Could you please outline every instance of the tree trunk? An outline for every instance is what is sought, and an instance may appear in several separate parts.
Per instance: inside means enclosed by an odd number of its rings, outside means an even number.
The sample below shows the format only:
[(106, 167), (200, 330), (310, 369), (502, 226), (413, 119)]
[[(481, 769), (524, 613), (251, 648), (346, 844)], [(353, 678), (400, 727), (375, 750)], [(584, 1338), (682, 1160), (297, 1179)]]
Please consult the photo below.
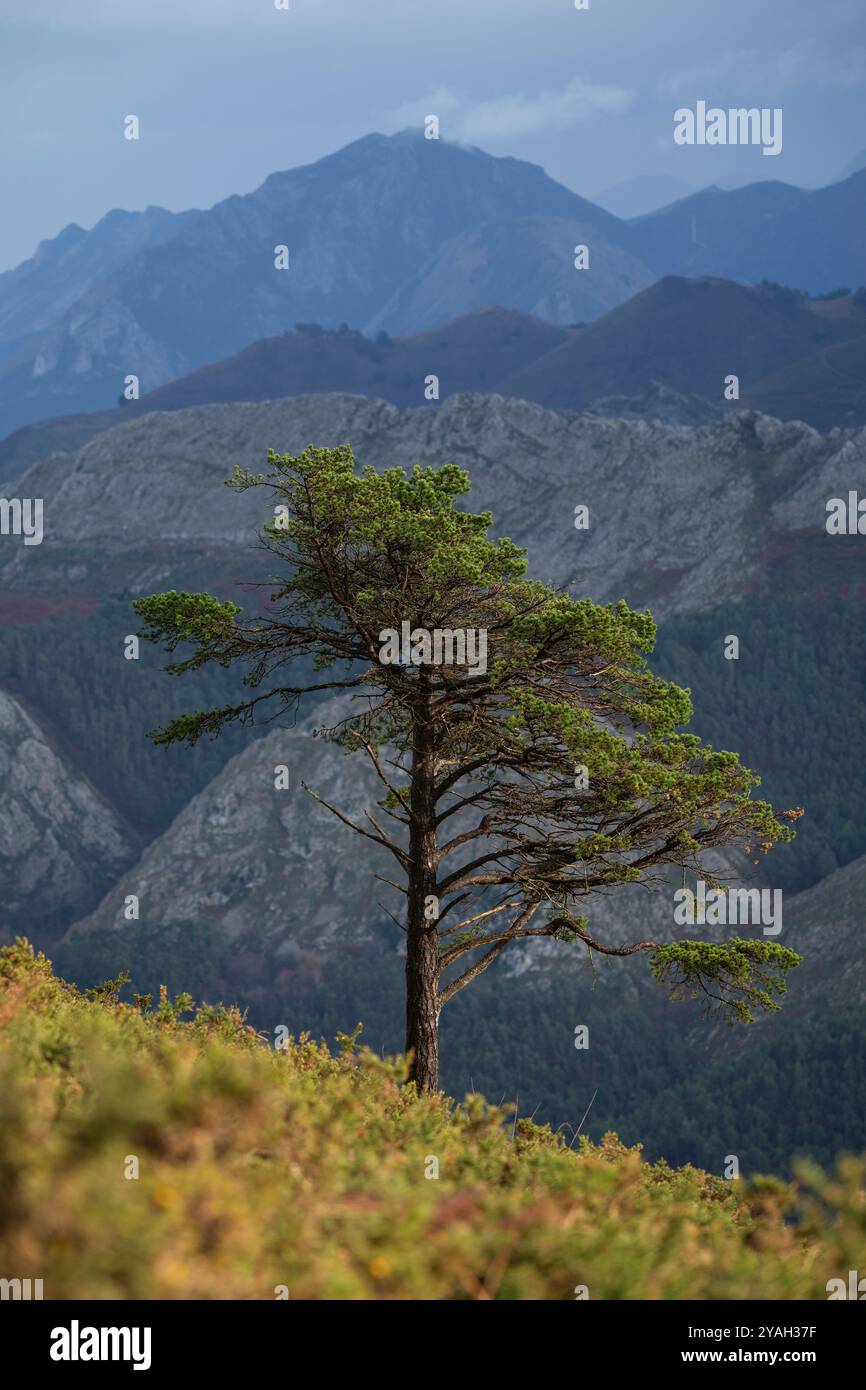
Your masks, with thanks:
[(406, 1050), (414, 1055), (408, 1080), (414, 1080), (419, 1090), (435, 1091), (438, 1087), (438, 1031), (440, 1011), (437, 970), (438, 913), (430, 913), (427, 901), (436, 894), (436, 881), (435, 768), (430, 695), (424, 689), (424, 671), (420, 673), (422, 693), (415, 721), (410, 802), (410, 863), (408, 875), (406, 983)]
[(435, 939), (428, 934), (408, 944), (406, 970), (406, 1050), (414, 1054), (408, 1080), (414, 1080), (419, 1090), (435, 1091), (438, 1087), (438, 1035), (440, 1008), (436, 972), (436, 952)]

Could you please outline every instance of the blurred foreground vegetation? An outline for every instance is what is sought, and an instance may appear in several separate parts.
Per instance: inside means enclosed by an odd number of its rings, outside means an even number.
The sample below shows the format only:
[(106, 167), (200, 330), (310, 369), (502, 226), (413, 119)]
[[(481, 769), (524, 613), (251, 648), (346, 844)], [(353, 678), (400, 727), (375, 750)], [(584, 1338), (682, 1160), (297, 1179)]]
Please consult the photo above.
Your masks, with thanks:
[(337, 1057), (305, 1035), (279, 1051), (254, 1032), (235, 1010), (206, 1006), (193, 1013), (189, 996), (121, 1003), (115, 981), (86, 996), (53, 976), (50, 963), (22, 940), (0, 952), (0, 1277), (43, 1278), (45, 1298), (234, 1299), (573, 1299), (583, 1285), (591, 1299), (826, 1298), (826, 1281), (862, 1266), (866, 1229), (866, 1161), (843, 1158), (833, 1178), (803, 1166), (797, 1187), (774, 1179), (728, 1182), (694, 1168), (645, 1163), (613, 1136), (571, 1149), (567, 1138), (489, 1106), (476, 1094), (457, 1105), (443, 1095), (419, 1098), (404, 1084), (405, 1062), (381, 1059), (342, 1035)]

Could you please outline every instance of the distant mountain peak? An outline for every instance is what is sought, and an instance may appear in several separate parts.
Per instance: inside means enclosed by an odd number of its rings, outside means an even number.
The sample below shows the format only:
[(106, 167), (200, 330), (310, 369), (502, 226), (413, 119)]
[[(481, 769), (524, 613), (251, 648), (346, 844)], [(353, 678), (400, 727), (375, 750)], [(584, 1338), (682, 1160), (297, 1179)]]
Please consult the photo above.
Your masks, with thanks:
[(78, 223), (70, 222), (54, 237), (41, 240), (38, 244), (33, 258), (34, 262), (62, 248), (67, 248), (87, 236), (87, 232)]
[[(717, 186), (629, 222), (581, 197), (534, 164), (445, 139), (427, 140), (422, 121), (390, 134), (374, 131), (311, 164), (272, 174), (256, 191), (226, 198), (207, 211), (174, 213), (152, 206), (137, 214), (113, 208), (90, 233), (73, 227), (22, 266), (0, 277), (0, 436), (47, 415), (110, 409), (129, 371), (139, 376), (141, 395), (304, 322), (332, 329), (349, 322), (368, 334), (416, 335), (494, 303), (559, 326), (596, 322), (664, 275), (699, 280), (687, 296), (710, 296), (722, 280), (748, 285), (768, 280), (813, 294), (866, 283), (866, 254), (861, 233), (866, 173), (824, 190), (808, 191), (770, 180), (729, 192)], [(594, 380), (593, 398), (633, 394), (646, 383), (618, 376), (620, 356), (587, 367)], [(746, 301), (729, 287), (717, 293), (728, 300), (728, 316), (716, 315), (726, 335)], [(290, 274), (275, 274), (274, 248), (286, 244), (291, 255)], [(575, 246), (591, 249), (591, 270), (576, 274)], [(690, 357), (677, 354), (677, 372), (691, 372)], [(718, 394), (715, 367), (703, 390)], [(668, 328), (676, 346), (676, 313), (668, 313)]]

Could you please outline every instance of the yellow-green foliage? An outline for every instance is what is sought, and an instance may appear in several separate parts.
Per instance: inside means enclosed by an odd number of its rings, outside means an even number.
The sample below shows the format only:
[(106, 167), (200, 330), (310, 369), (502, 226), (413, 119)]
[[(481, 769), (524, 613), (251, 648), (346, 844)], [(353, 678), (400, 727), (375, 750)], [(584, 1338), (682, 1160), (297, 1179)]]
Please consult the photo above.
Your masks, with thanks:
[[(111, 989), (91, 1000), (52, 976), (50, 963), (21, 941), (0, 953), (0, 1277), (43, 1278), (45, 1298), (272, 1299), (286, 1285), (292, 1298), (574, 1299), (576, 1286), (587, 1285), (590, 1298), (826, 1298), (826, 1281), (863, 1265), (866, 1234), (865, 1163), (846, 1159), (834, 1181), (810, 1174), (808, 1194), (796, 1193), (775, 1180), (729, 1183), (695, 1169), (646, 1164), (613, 1136), (573, 1153), (561, 1137), (522, 1120), (515, 1127), (477, 1096), (458, 1106), (444, 1097), (419, 1097), (402, 1083), (404, 1062), (385, 1062), (346, 1039), (339, 1057), (304, 1036), (279, 1052), (254, 1033), (235, 1010), (203, 1009), (188, 1023), (165, 996), (155, 1009), (120, 1004)], [(139, 1161), (139, 1179), (123, 1176), (132, 1155)], [(439, 1160), (439, 1179), (424, 1177), (431, 1156)]]

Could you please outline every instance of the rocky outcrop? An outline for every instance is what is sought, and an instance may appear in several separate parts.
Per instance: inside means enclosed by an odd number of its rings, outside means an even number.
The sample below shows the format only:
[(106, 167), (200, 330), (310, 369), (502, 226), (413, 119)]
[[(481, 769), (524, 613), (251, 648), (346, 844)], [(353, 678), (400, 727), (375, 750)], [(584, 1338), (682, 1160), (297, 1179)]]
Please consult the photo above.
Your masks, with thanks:
[[(806, 425), (745, 412), (717, 424), (693, 427), (557, 413), (510, 397), (465, 394), (445, 400), (438, 409), (405, 410), (355, 396), (311, 396), (245, 405), (208, 406), (142, 417), (94, 438), (75, 457), (55, 456), (32, 468), (16, 485), (19, 496), (44, 497), (45, 538), (41, 547), (26, 547), (12, 536), (0, 543), (0, 587), (39, 589), (71, 586), (93, 592), (144, 591), (183, 582), (193, 566), (220, 583), (253, 577), (253, 539), (268, 499), (253, 492), (239, 495), (221, 486), (237, 463), (262, 470), (269, 447), (296, 454), (309, 444), (351, 443), (360, 462), (382, 467), (461, 463), (471, 471), (470, 507), (493, 512), (495, 530), (528, 548), (531, 573), (602, 602), (624, 598), (634, 606), (650, 605), (657, 615), (703, 609), (766, 587), (808, 593), (822, 584), (860, 581), (858, 539), (826, 535), (826, 501), (856, 488), (866, 496), (866, 430), (834, 431), (824, 437)], [(575, 530), (575, 508), (588, 507), (588, 527)]]
[(124, 906), (130, 894), (138, 898), (141, 925), (204, 922), (229, 939), (241, 939), (253, 930), (260, 952), (292, 957), (309, 950), (326, 951), (339, 942), (367, 940), (373, 923), (387, 921), (386, 913), (374, 905), (379, 898), (395, 910), (394, 892), (376, 881), (377, 873), (394, 876), (390, 855), (356, 836), (306, 790), (303, 783), (353, 821), (365, 826), (364, 810), (374, 811), (380, 786), (365, 756), (347, 756), (315, 734), (333, 720), (327, 706), (292, 727), (281, 728), (258, 740), (227, 764), (220, 774), (182, 810), (169, 829), (146, 849), (139, 862), (118, 881), (91, 915), (72, 929), (78, 931), (125, 926)]
[(17, 699), (0, 690), (0, 899), (0, 932), (7, 940), (17, 932), (32, 935), (89, 908), (137, 855), (139, 844), (117, 813), (63, 753)]

